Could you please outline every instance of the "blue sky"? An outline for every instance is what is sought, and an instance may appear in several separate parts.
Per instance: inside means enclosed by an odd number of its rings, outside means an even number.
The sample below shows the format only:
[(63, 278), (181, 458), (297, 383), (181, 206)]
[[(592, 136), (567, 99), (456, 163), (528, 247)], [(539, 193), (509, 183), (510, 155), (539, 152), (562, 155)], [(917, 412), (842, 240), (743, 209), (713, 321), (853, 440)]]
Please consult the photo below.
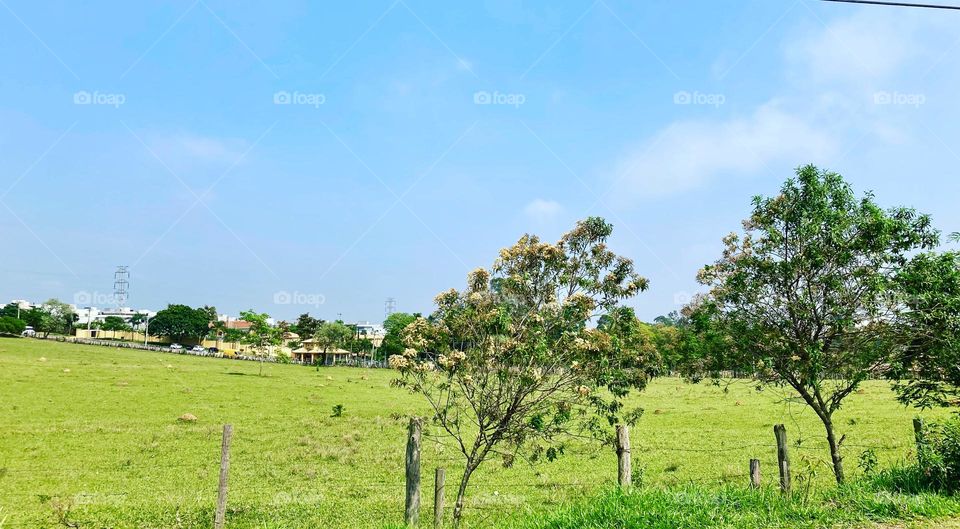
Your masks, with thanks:
[(430, 312), (435, 293), (463, 284), (467, 270), (491, 264), (498, 250), (528, 231), (553, 240), (585, 215), (603, 215), (615, 225), (613, 249), (633, 259), (652, 287), (631, 302), (644, 319), (675, 310), (696, 291), (695, 270), (719, 255), (721, 236), (738, 228), (753, 194), (772, 194), (796, 166), (811, 162), (841, 172), (860, 190), (873, 190), (882, 204), (912, 206), (931, 214), (941, 230), (958, 230), (960, 13), (831, 4), (809, 0), (741, 0), (532, 2), (494, 0), (460, 4), (411, 0), (342, 3), (193, 1), (93, 2), (0, 0), (0, 238), (0, 298), (99, 300), (111, 293), (114, 266), (131, 266), (131, 306), (158, 309), (169, 303), (212, 304), (231, 314), (250, 307), (286, 319), (307, 311), (327, 319), (382, 320), (385, 297), (396, 297), (399, 310)]

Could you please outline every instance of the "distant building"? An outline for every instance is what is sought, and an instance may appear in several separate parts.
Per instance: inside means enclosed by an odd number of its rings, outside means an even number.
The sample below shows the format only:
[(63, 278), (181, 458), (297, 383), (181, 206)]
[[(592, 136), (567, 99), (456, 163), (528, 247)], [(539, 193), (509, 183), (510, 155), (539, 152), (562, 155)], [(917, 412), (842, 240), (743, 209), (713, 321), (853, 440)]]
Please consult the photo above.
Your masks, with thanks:
[(11, 300), (9, 304), (15, 305), (21, 310), (28, 310), (38, 305), (36, 305), (26, 300)]
[(343, 349), (335, 348), (328, 348), (325, 353), (323, 349), (314, 339), (308, 339), (301, 342), (301, 347), (294, 349), (291, 353), (293, 361), (311, 365), (319, 362), (325, 365), (332, 365), (344, 363), (349, 360), (357, 358), (358, 354)]
[(103, 322), (108, 317), (120, 317), (124, 321), (129, 323), (136, 314), (143, 314), (151, 318), (155, 316), (156, 312), (144, 309), (137, 310), (127, 307), (103, 309), (102, 310), (95, 307), (79, 307), (71, 305), (78, 318), (76, 325), (81, 326), (96, 322)]
[(375, 347), (379, 347), (381, 344), (386, 334), (385, 328), (380, 324), (376, 324), (368, 322), (358, 322), (351, 325), (356, 328), (357, 338), (370, 340)]

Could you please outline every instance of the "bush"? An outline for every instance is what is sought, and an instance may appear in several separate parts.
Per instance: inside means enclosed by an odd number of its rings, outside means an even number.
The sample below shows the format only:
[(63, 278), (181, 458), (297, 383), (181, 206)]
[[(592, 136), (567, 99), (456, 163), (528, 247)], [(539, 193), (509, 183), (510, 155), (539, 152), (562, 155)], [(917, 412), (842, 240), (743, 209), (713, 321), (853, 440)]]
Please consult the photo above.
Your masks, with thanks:
[(943, 490), (956, 491), (960, 490), (960, 416), (955, 416), (939, 424), (932, 424), (924, 431), (918, 451), (919, 469), (927, 485), (937, 490)]
[(0, 317), (0, 335), (7, 335), (20, 336), (23, 331), (25, 330), (26, 326), (25, 322), (17, 318), (10, 316)]

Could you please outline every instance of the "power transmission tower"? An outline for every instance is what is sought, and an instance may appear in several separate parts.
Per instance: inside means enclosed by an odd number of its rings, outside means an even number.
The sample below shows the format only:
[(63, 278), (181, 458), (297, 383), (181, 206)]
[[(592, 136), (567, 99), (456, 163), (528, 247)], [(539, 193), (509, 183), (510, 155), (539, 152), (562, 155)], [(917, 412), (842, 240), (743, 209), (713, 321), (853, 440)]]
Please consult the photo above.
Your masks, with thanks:
[(397, 302), (395, 298), (390, 297), (385, 300), (385, 319), (395, 312), (397, 308)]
[(117, 309), (125, 306), (128, 298), (129, 280), (130, 275), (127, 266), (117, 266), (114, 278), (114, 299), (117, 305)]

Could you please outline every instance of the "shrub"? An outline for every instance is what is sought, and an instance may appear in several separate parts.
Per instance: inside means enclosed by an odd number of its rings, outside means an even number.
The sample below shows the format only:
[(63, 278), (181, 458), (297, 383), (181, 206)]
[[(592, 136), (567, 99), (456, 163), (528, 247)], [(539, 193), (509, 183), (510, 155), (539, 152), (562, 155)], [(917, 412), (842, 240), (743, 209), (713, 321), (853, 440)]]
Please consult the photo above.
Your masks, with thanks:
[(948, 490), (955, 491), (960, 490), (960, 416), (955, 416), (941, 423), (930, 425), (923, 434), (918, 450), (919, 468), (924, 479), (930, 487), (939, 490)]
[(19, 336), (23, 332), (27, 325), (22, 320), (9, 316), (0, 317), (0, 335), (12, 335)]

